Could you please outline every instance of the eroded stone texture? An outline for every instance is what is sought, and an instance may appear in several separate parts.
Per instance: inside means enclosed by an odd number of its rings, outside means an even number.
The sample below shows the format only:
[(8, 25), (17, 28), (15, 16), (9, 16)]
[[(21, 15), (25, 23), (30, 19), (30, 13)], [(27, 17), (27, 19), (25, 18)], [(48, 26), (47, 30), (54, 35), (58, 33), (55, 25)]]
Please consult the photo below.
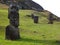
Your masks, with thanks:
[(20, 29), (11, 25), (8, 25), (6, 28), (6, 39), (11, 40), (15, 40), (20, 39), (19, 30)]
[(6, 28), (6, 39), (15, 40), (19, 39), (20, 38), (19, 33), (19, 27), (18, 29), (19, 23), (19, 10), (17, 5), (16, 4), (12, 4), (11, 6), (10, 4), (10, 7), (8, 11), (9, 13), (8, 14), (8, 18), (10, 22), (8, 23), (10, 23)]
[(34, 16), (33, 20), (34, 18), (34, 23), (38, 23), (39, 17), (38, 16)]
[(32, 19), (34, 18), (34, 14), (31, 15)]
[(53, 14), (50, 14), (48, 18), (49, 21), (48, 24), (53, 24), (54, 18), (53, 19)]

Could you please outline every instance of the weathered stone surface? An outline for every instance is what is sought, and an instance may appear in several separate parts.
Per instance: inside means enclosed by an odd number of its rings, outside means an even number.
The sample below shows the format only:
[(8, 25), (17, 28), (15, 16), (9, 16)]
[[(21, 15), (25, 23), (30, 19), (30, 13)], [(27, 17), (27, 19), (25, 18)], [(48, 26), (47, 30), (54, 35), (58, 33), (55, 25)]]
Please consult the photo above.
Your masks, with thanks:
[(6, 28), (6, 39), (15, 40), (19, 39), (20, 38), (19, 33), (19, 28), (18, 30), (19, 22), (19, 12), (18, 14), (19, 11), (18, 6), (16, 4), (12, 4), (11, 6), (10, 4), (10, 7), (8, 11), (9, 13), (8, 14), (8, 18), (10, 22), (10, 23)]
[(32, 19), (34, 19), (34, 14), (31, 15)]
[(34, 16), (34, 23), (38, 23), (38, 21), (39, 17), (38, 16)]
[(50, 14), (48, 18), (49, 21), (48, 24), (53, 24), (54, 18), (53, 19), (53, 14)]
[(9, 21), (10, 19), (10, 24), (17, 27), (19, 26), (19, 18), (18, 7), (14, 6), (12, 7), (10, 7), (8, 17)]
[(19, 14), (17, 13), (10, 13), (8, 18), (10, 19), (10, 24), (14, 25), (12, 26), (17, 26), (18, 28), (19, 24)]
[(6, 39), (11, 40), (15, 40), (20, 39), (19, 30), (18, 28), (11, 25), (8, 25), (6, 28)]

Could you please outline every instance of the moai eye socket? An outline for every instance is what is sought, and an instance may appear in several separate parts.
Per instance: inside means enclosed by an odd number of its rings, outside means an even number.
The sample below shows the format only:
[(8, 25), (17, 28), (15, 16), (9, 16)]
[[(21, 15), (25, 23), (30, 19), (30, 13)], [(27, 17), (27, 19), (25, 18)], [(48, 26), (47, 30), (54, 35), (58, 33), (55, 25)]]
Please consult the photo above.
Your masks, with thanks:
[(10, 8), (12, 9), (16, 9), (14, 10), (18, 11), (18, 7), (13, 6), (13, 7)]

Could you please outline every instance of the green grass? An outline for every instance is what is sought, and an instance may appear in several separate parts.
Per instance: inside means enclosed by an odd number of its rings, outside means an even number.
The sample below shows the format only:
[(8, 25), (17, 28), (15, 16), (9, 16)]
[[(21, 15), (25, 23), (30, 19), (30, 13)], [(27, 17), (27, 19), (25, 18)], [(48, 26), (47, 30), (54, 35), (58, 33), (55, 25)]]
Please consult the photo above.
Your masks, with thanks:
[(32, 19), (31, 18), (26, 16), (27, 15), (33, 13), (33, 11), (32, 10), (28, 11), (30, 10), (23, 10), (19, 11), (20, 15), (20, 26), (19, 27), (21, 39), (19, 40), (13, 41), (9, 40), (5, 40), (5, 29), (8, 24), (9, 26), (8, 14), (8, 10), (4, 9), (0, 9), (0, 45), (60, 45), (60, 43), (57, 43), (56, 40), (60, 41), (60, 23), (58, 22), (54, 22), (54, 24), (50, 25), (52, 24), (47, 24), (48, 21), (45, 17), (41, 16), (41, 18), (39, 14), (39, 23), (38, 24), (34, 24)]

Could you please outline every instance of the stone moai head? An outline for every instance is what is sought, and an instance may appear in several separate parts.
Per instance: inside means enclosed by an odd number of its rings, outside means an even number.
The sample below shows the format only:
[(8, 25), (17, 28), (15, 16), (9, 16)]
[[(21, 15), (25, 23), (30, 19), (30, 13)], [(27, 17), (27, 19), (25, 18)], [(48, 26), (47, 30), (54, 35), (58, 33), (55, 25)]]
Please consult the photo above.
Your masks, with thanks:
[(36, 23), (37, 25), (39, 18), (38, 16), (34, 16), (34, 23)]
[(10, 5), (8, 12), (8, 17), (10, 21), (10, 24), (16, 27), (17, 26), (18, 28), (19, 24), (19, 11), (18, 13), (19, 9), (19, 8), (17, 4), (14, 3)]
[(52, 13), (50, 14), (49, 15), (48, 20), (49, 20), (48, 24), (53, 24), (54, 18)]
[(9, 12), (15, 13), (19, 11), (19, 6), (16, 4), (11, 4), (9, 8)]
[(31, 15), (32, 19), (34, 18), (34, 14)]

